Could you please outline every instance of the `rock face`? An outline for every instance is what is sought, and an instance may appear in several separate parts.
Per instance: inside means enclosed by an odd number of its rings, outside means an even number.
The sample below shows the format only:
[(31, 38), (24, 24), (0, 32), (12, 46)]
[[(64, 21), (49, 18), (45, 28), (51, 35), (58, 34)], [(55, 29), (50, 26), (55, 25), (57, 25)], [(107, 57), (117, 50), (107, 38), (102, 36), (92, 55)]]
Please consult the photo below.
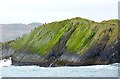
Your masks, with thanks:
[(37, 65), (46, 67), (53, 66), (74, 66), (87, 65), (106, 64), (118, 63), (120, 62), (119, 51), (119, 40), (117, 34), (118, 36), (118, 20), (110, 20), (99, 23), (89, 20), (77, 17), (78, 18), (73, 18), (71, 19), (58, 22), (48, 23), (50, 24), (45, 24), (40, 27), (34, 29), (31, 33), (24, 36), (18, 39), (4, 43), (1, 44), (2, 46), (0, 54), (1, 54), (0, 58), (6, 58), (10, 56), (12, 57), (13, 66), (14, 65)]

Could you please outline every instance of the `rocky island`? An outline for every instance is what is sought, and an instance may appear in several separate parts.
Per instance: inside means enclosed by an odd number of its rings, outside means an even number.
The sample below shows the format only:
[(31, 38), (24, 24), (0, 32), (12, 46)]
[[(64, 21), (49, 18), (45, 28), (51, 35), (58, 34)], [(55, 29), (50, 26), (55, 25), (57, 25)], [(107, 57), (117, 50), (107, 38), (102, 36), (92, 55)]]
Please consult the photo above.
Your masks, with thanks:
[(99, 22), (97, 22), (90, 20), (78, 17), (74, 18), (61, 21), (56, 21), (51, 23), (43, 24), (42, 26), (35, 28), (30, 33), (25, 35), (20, 38), (15, 39), (17, 40), (12, 40), (4, 43), (0, 43), (0, 59), (9, 58), (7, 57), (12, 57), (12, 64), (15, 65), (21, 66), (26, 65), (36, 65), (46, 67), (52, 66), (50, 67), (67, 66), (77, 66), (96, 65), (118, 63), (120, 62), (119, 50), (119, 46), (118, 29), (118, 21), (119, 20), (115, 19)]

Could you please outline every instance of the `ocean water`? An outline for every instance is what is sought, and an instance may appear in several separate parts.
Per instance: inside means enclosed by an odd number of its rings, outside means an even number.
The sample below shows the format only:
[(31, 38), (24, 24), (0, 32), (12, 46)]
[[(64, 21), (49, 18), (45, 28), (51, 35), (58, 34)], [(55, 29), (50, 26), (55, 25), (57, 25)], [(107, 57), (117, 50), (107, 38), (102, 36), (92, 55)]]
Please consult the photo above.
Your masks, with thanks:
[(116, 64), (108, 65), (101, 65), (87, 66), (71, 67), (47, 67), (31, 66), (0, 66), (0, 77), (118, 77), (119, 72), (118, 74), (119, 68), (117, 62)]

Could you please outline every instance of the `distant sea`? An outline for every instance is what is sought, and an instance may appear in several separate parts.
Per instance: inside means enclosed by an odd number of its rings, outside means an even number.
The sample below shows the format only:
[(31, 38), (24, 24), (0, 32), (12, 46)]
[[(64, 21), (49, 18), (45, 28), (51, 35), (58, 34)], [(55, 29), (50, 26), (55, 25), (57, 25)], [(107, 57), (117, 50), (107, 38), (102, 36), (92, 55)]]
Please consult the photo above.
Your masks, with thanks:
[(71, 67), (47, 67), (31, 66), (9, 66), (3, 67), (5, 66), (0, 66), (0, 77), (118, 77), (118, 73), (119, 75), (118, 70), (119, 70), (118, 63), (110, 65), (101, 65), (87, 66)]

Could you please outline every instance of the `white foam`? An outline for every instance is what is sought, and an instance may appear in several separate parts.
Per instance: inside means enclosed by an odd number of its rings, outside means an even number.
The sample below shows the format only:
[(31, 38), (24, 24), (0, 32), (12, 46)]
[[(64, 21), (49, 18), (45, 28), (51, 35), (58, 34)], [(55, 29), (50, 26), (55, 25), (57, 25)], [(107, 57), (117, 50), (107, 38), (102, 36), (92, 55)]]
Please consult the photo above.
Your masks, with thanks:
[(1, 67), (7, 66), (11, 66), (12, 64), (11, 57), (8, 59), (6, 59), (0, 60), (0, 67), (3, 66)]

